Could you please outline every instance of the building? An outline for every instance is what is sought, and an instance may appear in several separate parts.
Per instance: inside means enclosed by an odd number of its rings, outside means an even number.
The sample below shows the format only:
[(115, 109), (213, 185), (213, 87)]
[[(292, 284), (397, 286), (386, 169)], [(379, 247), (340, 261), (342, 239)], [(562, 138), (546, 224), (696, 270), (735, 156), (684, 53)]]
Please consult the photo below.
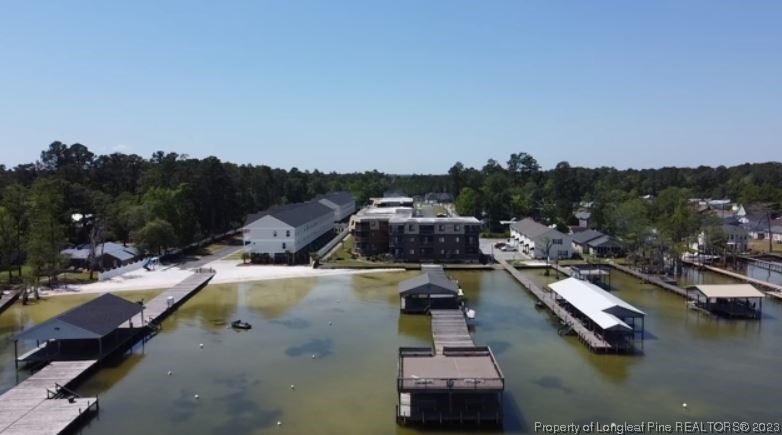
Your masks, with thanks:
[(554, 228), (545, 226), (537, 222), (530, 218), (526, 218), (510, 224), (511, 236), (517, 243), (520, 251), (536, 259), (555, 258), (571, 258), (573, 253), (572, 240), (570, 235), (562, 233)]
[(368, 257), (385, 254), (389, 254), (389, 240), (390, 234), (389, 225), (389, 221), (392, 217), (399, 216), (412, 216), (414, 210), (410, 207), (368, 207), (361, 210), (350, 218), (349, 224), (349, 228), (354, 240), (354, 246), (353, 251), (357, 255)]
[(394, 208), (403, 207), (413, 207), (414, 203), (414, 199), (412, 197), (400, 196), (395, 196), (393, 197), (371, 198), (372, 207), (381, 208), (386, 208), (390, 207)]
[(589, 227), (592, 213), (589, 211), (582, 210), (574, 213), (574, 215), (578, 220), (579, 224), (577, 225), (580, 227)]
[(687, 291), (689, 297), (693, 298), (693, 304), (700, 308), (724, 317), (737, 318), (760, 319), (762, 315), (762, 301), (765, 295), (749, 284), (724, 284), (722, 285), (699, 285), (688, 287)]
[(457, 282), (448, 278), (445, 274), (442, 265), (422, 265), (422, 274), (414, 278), (403, 281), (399, 284), (400, 304), (400, 310), (405, 313), (427, 313), (431, 309), (458, 309), (461, 304), (461, 298), (459, 294), (459, 287)]
[[(747, 251), (750, 235), (745, 226), (736, 224), (722, 224), (721, 228), (724, 233), (726, 241), (726, 247), (728, 251), (740, 253)], [(693, 250), (699, 252), (711, 252), (713, 248), (705, 232), (701, 232), (698, 236), (697, 240), (692, 243), (690, 247)]]
[(590, 255), (598, 257), (616, 257), (621, 256), (624, 252), (623, 245), (613, 237), (591, 229), (578, 232), (571, 235), (573, 248), (575, 252), (584, 255)]
[(635, 348), (634, 341), (639, 336), (643, 338), (645, 313), (637, 308), (592, 283), (574, 278), (568, 278), (548, 285), (554, 295), (558, 304), (574, 316), (582, 321), (585, 327), (589, 329), (616, 349), (622, 351), (631, 351)]
[(355, 199), (352, 193), (344, 191), (337, 192), (332, 192), (316, 197), (315, 199), (322, 204), (330, 208), (334, 211), (334, 222), (342, 222), (356, 211), (356, 206)]
[(425, 195), (424, 200), (429, 203), (437, 203), (444, 204), (453, 203), (454, 201), (453, 195), (449, 193), (441, 192), (430, 192)]
[(389, 242), (389, 251), (393, 260), (403, 262), (478, 262), (480, 258), (479, 239), (480, 223), (475, 217), (429, 217), (395, 216), (389, 220), (390, 237)]
[(259, 262), (290, 263), (308, 261), (310, 252), (317, 250), (333, 237), (335, 211), (333, 209), (317, 201), (303, 202), (273, 208), (248, 216), (243, 232), (244, 250), (252, 255), (254, 261)]
[[(106, 270), (126, 265), (142, 259), (140, 253), (135, 247), (129, 245), (127, 246), (113, 242), (106, 242), (101, 244), (96, 245), (95, 254), (99, 269)], [(66, 249), (61, 251), (62, 255), (69, 257), (70, 265), (76, 268), (89, 268), (91, 249), (90, 244), (83, 244), (75, 247)]]

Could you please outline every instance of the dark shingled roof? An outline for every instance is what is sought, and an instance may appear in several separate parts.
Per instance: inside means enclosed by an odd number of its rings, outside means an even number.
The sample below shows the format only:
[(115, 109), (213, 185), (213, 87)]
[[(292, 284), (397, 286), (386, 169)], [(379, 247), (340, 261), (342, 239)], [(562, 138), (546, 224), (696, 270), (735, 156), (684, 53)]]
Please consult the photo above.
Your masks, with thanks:
[(550, 231), (556, 231), (554, 228), (550, 228), (535, 221), (531, 218), (526, 218), (519, 221), (514, 222), (510, 224), (511, 227), (520, 233), (530, 238), (537, 237), (546, 233)]
[(325, 199), (339, 205), (346, 205), (351, 203), (355, 201), (353, 194), (349, 192), (345, 191), (339, 191), (335, 192), (330, 192), (319, 196), (314, 199), (318, 200), (321, 199)]
[(604, 236), (604, 234), (595, 230), (589, 229), (584, 231), (578, 232), (573, 234), (572, 237), (573, 242), (577, 244), (584, 244), (590, 241)]
[(331, 216), (334, 213), (332, 209), (316, 201), (296, 203), (276, 207), (257, 213), (248, 215), (244, 225), (248, 225), (268, 215), (269, 215), (293, 227), (298, 227), (317, 218), (326, 214)]
[(423, 274), (411, 279), (403, 281), (399, 284), (399, 292), (402, 296), (413, 293), (422, 294), (451, 294), (456, 295), (458, 292), (458, 284), (454, 281), (450, 280), (445, 274), (441, 266), (422, 266)]
[(48, 340), (52, 338), (67, 339), (95, 339), (103, 337), (110, 333), (122, 324), (141, 312), (143, 308), (140, 304), (134, 303), (109, 293), (107, 293), (19, 334), (15, 340)]

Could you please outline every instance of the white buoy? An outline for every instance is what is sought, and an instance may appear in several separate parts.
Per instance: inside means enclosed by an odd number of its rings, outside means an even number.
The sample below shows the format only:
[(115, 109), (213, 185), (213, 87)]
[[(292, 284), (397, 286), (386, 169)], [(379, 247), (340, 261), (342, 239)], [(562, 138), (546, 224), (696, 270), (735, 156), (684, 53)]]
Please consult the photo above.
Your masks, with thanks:
[(329, 326), (332, 326), (333, 324), (333, 322), (331, 321), (329, 321)]
[(291, 384), (290, 387), (291, 390), (294, 390), (295, 389), (295, 385), (293, 384)]
[(688, 404), (687, 406), (687, 403), (683, 403), (682, 406), (683, 408), (687, 408)]
[(204, 344), (202, 343), (200, 343), (199, 346), (200, 348), (204, 348)]
[(198, 394), (194, 394), (194, 399), (198, 400), (200, 396)]
[(282, 423), (281, 421), (277, 421), (277, 425), (279, 426), (283, 424)]
[(312, 359), (315, 359), (316, 358), (316, 354), (312, 354)]
[(169, 375), (167, 376), (171, 376), (173, 372), (170, 370), (169, 370), (167, 374)]

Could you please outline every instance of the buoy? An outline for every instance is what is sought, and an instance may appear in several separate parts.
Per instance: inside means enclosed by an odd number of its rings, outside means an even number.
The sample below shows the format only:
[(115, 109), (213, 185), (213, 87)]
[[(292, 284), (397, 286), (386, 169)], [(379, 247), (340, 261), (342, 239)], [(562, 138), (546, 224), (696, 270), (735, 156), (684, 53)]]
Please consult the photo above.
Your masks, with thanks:
[(291, 384), (290, 387), (291, 390), (294, 390), (295, 389), (295, 385), (293, 384)]
[(199, 399), (199, 395), (198, 394), (194, 394), (194, 398), (197, 400)]
[(200, 348), (204, 348), (204, 344), (202, 343), (200, 343), (199, 346)]
[(315, 359), (316, 358), (316, 354), (312, 354), (312, 359)]
[(281, 421), (277, 421), (277, 425), (279, 426), (283, 424), (282, 423)]
[(332, 326), (333, 324), (333, 322), (331, 321), (329, 321), (329, 325)]
[(167, 376), (171, 376), (173, 372), (170, 370), (169, 370), (167, 374), (169, 375)]
[(687, 406), (687, 403), (683, 403), (682, 406), (683, 408), (687, 408), (688, 404)]

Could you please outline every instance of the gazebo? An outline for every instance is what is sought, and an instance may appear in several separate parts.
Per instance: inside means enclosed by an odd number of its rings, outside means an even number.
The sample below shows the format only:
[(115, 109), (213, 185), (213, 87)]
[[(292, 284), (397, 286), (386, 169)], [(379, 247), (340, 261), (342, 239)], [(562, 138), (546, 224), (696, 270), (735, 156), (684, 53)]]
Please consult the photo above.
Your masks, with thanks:
[(400, 311), (408, 313), (425, 313), (432, 309), (455, 309), (460, 307), (460, 300), (458, 283), (448, 278), (444, 272), (442, 266), (436, 265), (422, 265), (423, 274), (414, 278), (399, 283), (400, 305)]
[(687, 291), (696, 306), (710, 312), (730, 318), (737, 318), (760, 319), (762, 314), (762, 302), (765, 295), (750, 284), (727, 284), (713, 285), (696, 285), (688, 287)]
[[(100, 359), (114, 351), (134, 336), (143, 325), (143, 305), (126, 300), (112, 294), (105, 294), (29, 329), (14, 337), (14, 351), (16, 367), (21, 362), (25, 363), (44, 362), (63, 360)], [(36, 347), (22, 355), (18, 356), (18, 345), (19, 341), (26, 342), (36, 341)], [(140, 314), (138, 328), (134, 328), (132, 318)], [(120, 328), (124, 322), (128, 322), (128, 327)]]

